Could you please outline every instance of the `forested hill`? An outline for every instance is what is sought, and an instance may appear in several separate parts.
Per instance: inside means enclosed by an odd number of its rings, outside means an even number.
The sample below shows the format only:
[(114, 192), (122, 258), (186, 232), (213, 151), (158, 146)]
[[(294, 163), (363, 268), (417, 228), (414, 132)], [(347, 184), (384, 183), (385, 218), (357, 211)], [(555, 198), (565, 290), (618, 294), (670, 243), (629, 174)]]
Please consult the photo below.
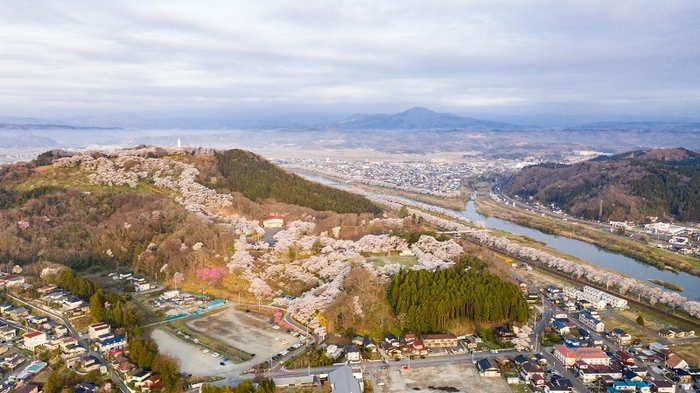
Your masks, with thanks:
[(247, 198), (254, 201), (258, 201), (271, 198), (284, 203), (308, 207), (318, 211), (334, 211), (338, 213), (368, 213), (379, 214), (382, 210), (364, 197), (309, 181), (298, 176), (287, 172), (259, 156), (244, 150), (235, 149), (214, 153), (217, 161), (217, 169), (223, 177), (222, 185), (232, 191), (240, 192)]
[(525, 168), (510, 179), (502, 189), (508, 194), (544, 204), (555, 204), (567, 213), (591, 219), (598, 219), (601, 199), (603, 203), (602, 220), (629, 220), (642, 221), (648, 216), (673, 218), (683, 221), (700, 221), (700, 154), (681, 148), (637, 151), (611, 156), (603, 156), (572, 165), (566, 165), (547, 163)]

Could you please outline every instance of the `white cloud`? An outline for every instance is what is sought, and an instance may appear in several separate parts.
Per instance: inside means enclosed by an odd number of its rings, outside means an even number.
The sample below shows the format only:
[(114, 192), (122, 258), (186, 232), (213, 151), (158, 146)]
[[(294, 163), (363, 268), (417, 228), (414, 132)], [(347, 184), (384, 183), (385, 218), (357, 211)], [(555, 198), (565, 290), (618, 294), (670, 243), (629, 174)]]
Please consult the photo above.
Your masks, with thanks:
[(4, 50), (0, 68), (0, 102), (6, 115), (80, 114), (121, 112), (199, 110), (222, 111), (239, 106), (333, 108), (350, 111), (375, 107), (378, 111), (406, 103), (462, 113), (478, 108), (537, 110), (554, 103), (567, 103), (579, 111), (589, 108), (612, 107), (630, 113), (681, 106), (695, 109), (700, 102), (700, 46), (700, 29), (695, 18), (700, 8), (696, 1), (649, 2), (555, 1), (331, 2), (120, 1), (111, 3), (46, 1), (37, 3), (13, 1), (0, 3), (0, 45)]

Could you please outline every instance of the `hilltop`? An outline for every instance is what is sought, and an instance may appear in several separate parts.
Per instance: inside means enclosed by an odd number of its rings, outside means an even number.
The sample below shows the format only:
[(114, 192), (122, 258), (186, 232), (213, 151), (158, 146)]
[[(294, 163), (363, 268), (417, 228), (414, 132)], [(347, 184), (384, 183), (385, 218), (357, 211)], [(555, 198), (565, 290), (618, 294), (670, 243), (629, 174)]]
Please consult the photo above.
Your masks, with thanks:
[[(224, 217), (237, 216), (244, 227), (273, 213), (282, 214), (292, 219), (305, 215), (317, 217), (321, 225), (331, 226), (342, 220), (342, 214), (362, 215), (369, 219), (382, 210), (363, 197), (307, 181), (284, 171), (258, 156), (246, 151), (172, 150), (142, 146), (136, 149), (106, 153), (98, 152), (69, 153), (62, 151), (46, 152), (32, 161), (1, 166), (0, 171), (0, 259), (24, 265), (44, 261), (57, 262), (78, 269), (94, 267), (140, 267), (144, 273), (155, 276), (155, 269), (165, 261), (184, 267), (191, 258), (191, 246), (200, 241), (222, 254), (234, 239), (231, 228), (211, 224), (217, 222), (213, 214), (220, 214)], [(257, 184), (266, 186), (267, 193), (257, 192)], [(154, 251), (147, 259), (142, 254), (150, 248)], [(225, 161), (234, 156), (236, 161)]]
[(649, 216), (673, 218), (683, 221), (698, 221), (700, 217), (700, 154), (682, 148), (672, 149), (658, 149), (634, 151), (611, 156), (601, 156), (588, 161), (567, 165), (548, 163), (528, 167), (516, 174), (504, 185), (504, 192), (544, 204), (554, 204), (570, 214), (591, 219), (598, 219), (600, 200), (603, 205), (602, 220), (628, 220), (643, 221)]

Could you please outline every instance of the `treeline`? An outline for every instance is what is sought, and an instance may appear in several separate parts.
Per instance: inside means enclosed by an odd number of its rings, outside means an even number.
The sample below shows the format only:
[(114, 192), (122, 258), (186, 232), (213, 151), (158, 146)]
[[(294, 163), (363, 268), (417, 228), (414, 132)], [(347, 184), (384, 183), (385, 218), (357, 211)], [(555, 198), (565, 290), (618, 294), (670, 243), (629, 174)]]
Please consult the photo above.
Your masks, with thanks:
[(60, 271), (54, 279), (54, 283), (59, 287), (78, 296), (83, 300), (88, 301), (94, 293), (101, 289), (101, 286), (87, 279), (77, 275), (74, 270), (68, 268)]
[(242, 380), (237, 386), (216, 386), (208, 384), (204, 384), (201, 388), (201, 393), (275, 393), (275, 384), (273, 380), (268, 378), (266, 378), (259, 381), (257, 388), (254, 385), (252, 380), (248, 379)]
[(41, 197), (45, 195), (66, 190), (62, 187), (50, 186), (40, 186), (29, 190), (20, 192), (10, 189), (4, 187), (0, 187), (0, 209), (3, 209), (20, 206), (29, 200)]
[(502, 281), (499, 277), (483, 272), (478, 272), (474, 269), (462, 270), (452, 269), (434, 271), (418, 270), (403, 270), (393, 276), (389, 297), (390, 303), (394, 309), (398, 319), (400, 315), (405, 314), (404, 330), (414, 332), (445, 332), (454, 324), (466, 321), (480, 323), (500, 322), (509, 320), (523, 322), (528, 319), (529, 311), (527, 303), (516, 285)]
[(96, 319), (107, 323), (116, 327), (123, 327), (129, 329), (133, 329), (137, 327), (137, 315), (133, 308), (127, 304), (126, 299), (118, 294), (111, 292), (105, 292), (101, 288), (90, 297), (89, 304), (91, 315)]
[(239, 192), (249, 199), (255, 201), (259, 201), (270, 198), (289, 204), (308, 207), (317, 211), (333, 211), (339, 213), (362, 213), (369, 212), (378, 215), (382, 210), (364, 197), (306, 180), (298, 176), (287, 172), (259, 156), (243, 150), (235, 149), (215, 153), (218, 170), (224, 178), (222, 185), (229, 190)]
[(156, 344), (149, 340), (138, 338), (132, 338), (128, 343), (129, 357), (139, 368), (155, 372), (160, 374), (162, 383), (166, 392), (175, 392), (179, 386), (180, 376), (178, 372), (178, 365), (174, 363), (171, 359), (166, 356), (158, 354), (158, 348)]

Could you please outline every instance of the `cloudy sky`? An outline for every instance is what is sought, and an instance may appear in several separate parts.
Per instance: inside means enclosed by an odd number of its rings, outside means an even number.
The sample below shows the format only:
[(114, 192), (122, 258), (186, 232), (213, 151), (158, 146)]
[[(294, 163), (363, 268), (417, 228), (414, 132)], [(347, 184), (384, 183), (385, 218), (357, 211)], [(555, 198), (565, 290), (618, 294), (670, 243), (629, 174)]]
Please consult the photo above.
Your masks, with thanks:
[(586, 114), (700, 118), (700, 1), (678, 1), (514, 1), (311, 1), (128, 1), (103, 2), (73, 0), (37, 1), (6, 0), (0, 3), (0, 115), (50, 117), (131, 113), (147, 116), (217, 117), (247, 113), (332, 112), (394, 113), (416, 105), (462, 115), (551, 113), (566, 115)]

